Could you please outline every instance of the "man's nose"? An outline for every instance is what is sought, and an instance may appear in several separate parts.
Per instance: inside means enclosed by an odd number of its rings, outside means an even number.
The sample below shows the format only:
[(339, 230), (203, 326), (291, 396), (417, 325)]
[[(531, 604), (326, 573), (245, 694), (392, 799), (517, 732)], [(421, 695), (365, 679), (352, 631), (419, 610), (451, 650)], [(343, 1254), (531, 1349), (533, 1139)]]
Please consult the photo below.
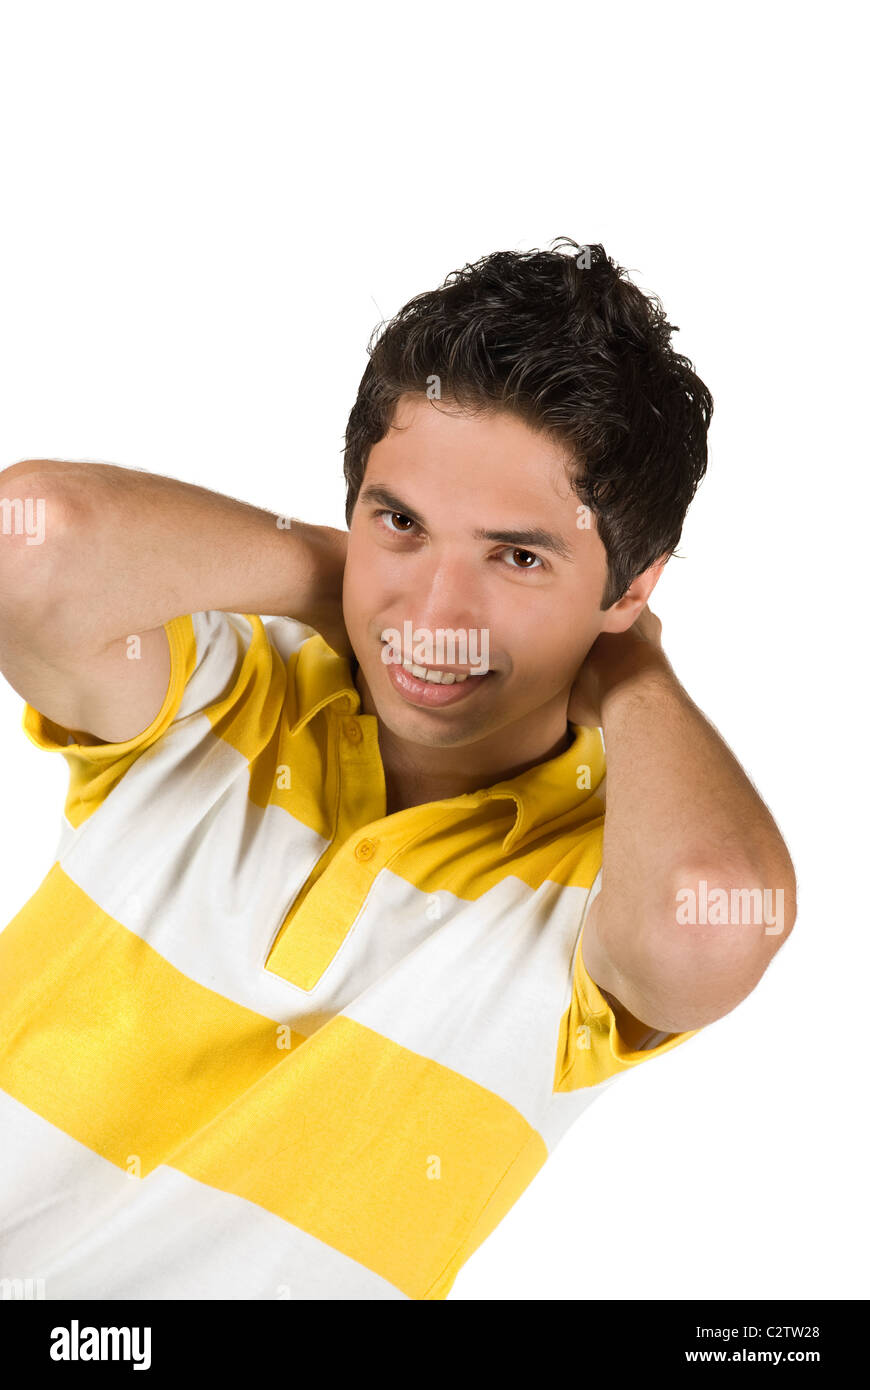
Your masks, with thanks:
[(458, 555), (443, 555), (429, 557), (415, 578), (414, 588), (406, 595), (413, 609), (409, 614), (416, 626), (433, 630), (438, 628), (447, 629), (478, 628), (481, 624), (484, 601), (478, 563)]

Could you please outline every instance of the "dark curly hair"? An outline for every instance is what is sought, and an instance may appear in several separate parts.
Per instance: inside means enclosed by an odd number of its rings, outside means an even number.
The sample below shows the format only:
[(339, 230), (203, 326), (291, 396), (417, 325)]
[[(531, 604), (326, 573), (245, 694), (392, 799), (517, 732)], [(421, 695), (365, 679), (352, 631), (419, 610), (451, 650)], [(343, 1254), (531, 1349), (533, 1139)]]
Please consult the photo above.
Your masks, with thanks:
[(667, 321), (660, 300), (639, 290), (599, 244), (585, 246), (560, 236), (551, 251), (497, 252), (450, 274), (440, 288), (417, 295), (390, 322), (375, 329), (367, 349), (369, 357), (345, 434), (346, 522), (350, 524), (372, 446), (387, 435), (399, 397), (406, 393), (425, 394), (433, 375), (440, 380), (440, 398), (474, 412), (510, 411), (530, 427), (568, 448), (573, 490), (593, 515), (608, 558), (608, 576), (600, 607), (605, 610), (623, 596), (635, 578), (663, 555), (672, 555), (678, 545), (687, 509), (707, 468), (707, 435), (714, 400), (686, 357), (675, 352), (669, 340), (676, 327)]

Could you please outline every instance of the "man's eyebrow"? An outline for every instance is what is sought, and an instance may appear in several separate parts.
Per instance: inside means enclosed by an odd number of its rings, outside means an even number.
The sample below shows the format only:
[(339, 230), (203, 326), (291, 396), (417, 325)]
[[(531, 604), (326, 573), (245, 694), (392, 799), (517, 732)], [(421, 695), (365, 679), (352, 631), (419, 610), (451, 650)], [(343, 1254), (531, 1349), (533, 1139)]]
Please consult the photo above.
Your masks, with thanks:
[[(574, 561), (571, 549), (560, 535), (540, 527), (495, 531), (478, 528), (472, 534), (474, 539), (495, 541), (523, 548), (548, 550), (569, 561)], [(411, 507), (395, 494), (379, 484), (371, 484), (364, 488), (358, 499), (360, 503), (375, 503), (407, 516), (421, 526), (425, 525), (422, 519)]]

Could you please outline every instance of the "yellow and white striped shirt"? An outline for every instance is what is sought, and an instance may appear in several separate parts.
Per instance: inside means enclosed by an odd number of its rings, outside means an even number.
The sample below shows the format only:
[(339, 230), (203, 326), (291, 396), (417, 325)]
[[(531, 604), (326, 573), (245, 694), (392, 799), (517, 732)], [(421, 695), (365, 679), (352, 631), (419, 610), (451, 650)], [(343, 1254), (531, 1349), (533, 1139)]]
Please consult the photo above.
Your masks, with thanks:
[(617, 1076), (694, 1035), (677, 1033), (646, 1052), (628, 1050), (612, 1011), (584, 967), (579, 941), (585, 910), (601, 886), (605, 761), (600, 730), (573, 726), (574, 742), (562, 755), (489, 788), (388, 814), (375, 716), (363, 714), (348, 662), (301, 622), (211, 611), (170, 620), (171, 679), (163, 706), (147, 731), (123, 744), (102, 743), (54, 724), (27, 705), (23, 725), (32, 741), (67, 758), (70, 780), (57, 859), (38, 890), (0, 935), (0, 1278), (43, 1278), (47, 1299), (444, 1299), (459, 1269), (514, 1204), (573, 1121)]

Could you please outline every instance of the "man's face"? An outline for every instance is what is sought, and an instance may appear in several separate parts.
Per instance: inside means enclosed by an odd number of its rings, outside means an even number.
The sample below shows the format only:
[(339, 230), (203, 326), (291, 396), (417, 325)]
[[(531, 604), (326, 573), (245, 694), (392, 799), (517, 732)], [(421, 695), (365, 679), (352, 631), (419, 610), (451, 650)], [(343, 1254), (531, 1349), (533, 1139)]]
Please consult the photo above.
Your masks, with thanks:
[[(408, 395), (399, 400), (392, 429), (372, 450), (350, 525), (343, 591), (344, 622), (360, 668), (357, 678), (364, 713), (376, 714), (400, 740), (430, 747), (460, 746), (501, 735), (509, 750), (512, 730), (564, 715), (576, 671), (606, 621), (598, 605), (607, 579), (606, 553), (592, 521), (587, 525), (569, 481), (566, 453), (510, 414), (462, 415), (454, 404)], [(432, 644), (431, 667), (480, 667), (488, 646), (488, 675), (469, 674), (465, 682), (434, 685), (409, 675), (397, 661), (384, 662), (382, 654), (397, 655), (381, 641), (383, 632), (398, 630), (402, 657), (413, 657), (413, 646), (427, 635)], [(438, 649), (438, 631), (467, 635), (467, 648)], [(477, 531), (513, 536), (506, 540), (481, 538)], [(539, 533), (553, 537), (554, 550)]]

